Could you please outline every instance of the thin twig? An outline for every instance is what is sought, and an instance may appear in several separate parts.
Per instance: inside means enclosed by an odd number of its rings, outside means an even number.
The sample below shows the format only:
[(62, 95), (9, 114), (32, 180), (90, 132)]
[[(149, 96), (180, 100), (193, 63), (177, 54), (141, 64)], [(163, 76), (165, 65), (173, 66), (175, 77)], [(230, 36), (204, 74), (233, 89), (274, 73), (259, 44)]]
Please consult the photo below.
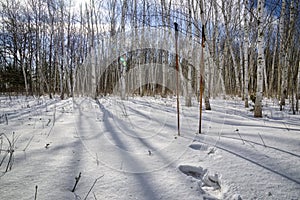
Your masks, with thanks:
[(98, 167), (100, 162), (100, 160), (99, 162), (98, 155), (96, 152), (96, 162)]
[(34, 200), (37, 200), (37, 195), (38, 189), (38, 185), (36, 185), (35, 188), (35, 195)]
[(245, 142), (241, 136), (238, 129), (236, 131), (243, 143), (244, 145), (245, 143)]
[(265, 148), (266, 146), (266, 145), (260, 133), (258, 131), (258, 134), (260, 137), (264, 145)]
[(178, 49), (178, 25), (175, 21), (174, 25), (175, 27), (175, 48), (176, 56), (175, 54), (176, 58), (176, 90), (177, 100), (176, 98), (177, 102), (177, 124), (178, 132), (178, 136), (180, 136), (180, 115), (179, 104), (180, 106), (179, 99), (179, 66)]
[(102, 178), (104, 175), (101, 176), (95, 179), (95, 180), (93, 184), (87, 194), (85, 198), (83, 199), (86, 200), (88, 196), (92, 190), (98, 180)]
[(75, 177), (75, 184), (72, 190), (72, 192), (74, 192), (79, 181), (81, 177), (81, 172), (80, 172), (78, 177)]
[(32, 141), (34, 137), (34, 135), (32, 135), (32, 136), (27, 144), (23, 150), (23, 151), (27, 151), (26, 150)]
[(9, 153), (9, 158), (6, 168), (5, 172), (7, 172), (9, 168), (11, 170), (13, 162), (14, 145), (14, 143), (18, 140), (14, 138), (14, 131), (13, 134), (12, 141), (8, 138), (6, 134), (2, 133), (0, 135), (1, 136), (3, 135), (5, 137), (9, 144), (7, 151), (6, 151), (7, 153), (2, 160), (0, 166), (2, 165), (4, 160)]
[(8, 118), (6, 113), (5, 112), (5, 117), (6, 125), (8, 125)]
[(94, 198), (96, 200), (97, 200), (96, 194), (93, 192)]

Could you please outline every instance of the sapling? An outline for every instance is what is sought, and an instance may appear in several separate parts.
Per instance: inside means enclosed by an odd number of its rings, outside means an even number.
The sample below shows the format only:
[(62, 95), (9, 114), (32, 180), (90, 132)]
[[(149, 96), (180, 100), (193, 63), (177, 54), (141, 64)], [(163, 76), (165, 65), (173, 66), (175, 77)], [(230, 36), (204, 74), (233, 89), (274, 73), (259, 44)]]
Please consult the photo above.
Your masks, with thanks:
[(244, 145), (245, 143), (239, 132), (239, 129), (237, 129), (236, 128), (235, 133), (236, 131), (242, 141)]
[(8, 118), (6, 112), (4, 116), (5, 116), (6, 125), (8, 125)]
[(13, 162), (14, 158), (13, 160), (14, 149), (15, 137), (14, 138), (15, 133), (13, 131), (12, 138), (12, 142), (9, 141), (9, 150), (8, 148), (9, 158), (8, 163), (6, 168), (6, 172), (9, 170), (7, 169), (11, 170), (12, 168)]
[(37, 196), (38, 186), (37, 184), (35, 187), (35, 195), (34, 200), (37, 200)]
[[(7, 156), (9, 155), (9, 156), (5, 172), (7, 172), (7, 171), (12, 169), (13, 161), (13, 155), (15, 150), (14, 149), (14, 145), (17, 139), (17, 137), (15, 140), (14, 133), (13, 131), (13, 136), (12, 140), (9, 139), (6, 134), (2, 133), (0, 134), (1, 138), (2, 136), (5, 137), (8, 143), (7, 151), (6, 149), (5, 151), (6, 153), (3, 157), (0, 163), (0, 165), (1, 167), (3, 163)], [(2, 148), (3, 144), (2, 146), (1, 144), (1, 150)]]
[(94, 198), (96, 200), (97, 200), (96, 194), (93, 192)]
[(180, 106), (179, 99), (179, 65), (178, 48), (178, 25), (175, 21), (174, 25), (175, 27), (175, 49), (176, 55), (175, 53), (176, 69), (176, 92), (177, 100), (176, 98), (177, 102), (177, 122), (178, 136), (180, 136), (180, 117), (179, 104)]
[(79, 181), (81, 177), (81, 172), (80, 172), (78, 177), (75, 177), (75, 184), (72, 190), (72, 192), (74, 192)]
[(48, 124), (47, 122), (46, 126), (50, 126), (49, 125), (51, 121), (51, 119), (48, 119)]

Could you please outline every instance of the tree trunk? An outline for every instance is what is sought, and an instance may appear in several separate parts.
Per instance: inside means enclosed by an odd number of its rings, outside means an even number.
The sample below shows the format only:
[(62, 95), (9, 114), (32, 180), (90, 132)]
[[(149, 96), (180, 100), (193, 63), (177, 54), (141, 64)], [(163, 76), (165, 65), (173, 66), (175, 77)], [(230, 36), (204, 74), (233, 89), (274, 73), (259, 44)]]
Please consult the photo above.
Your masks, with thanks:
[[(192, 35), (190, 34), (188, 34), (188, 43), (189, 41), (188, 48), (188, 56), (189, 54), (187, 66), (188, 67), (187, 76), (187, 83), (186, 90), (187, 92), (185, 100), (185, 106), (190, 107), (192, 106), (192, 68), (190, 63), (192, 63), (192, 52), (191, 54), (192, 46)], [(189, 21), (187, 25), (187, 31), (191, 33), (192, 31), (192, 19), (191, 4), (190, 0), (188, 0), (189, 16), (188, 15), (189, 20), (187, 21)]]
[(249, 106), (249, 85), (249, 76), (248, 72), (249, 66), (249, 29), (249, 24), (247, 14), (248, 14), (248, 10), (247, 8), (249, 4), (248, 0), (245, 1), (244, 10), (244, 95), (245, 107), (248, 108)]
[[(125, 76), (126, 78), (127, 64), (127, 59), (125, 54), (124, 57), (120, 57), (121, 65), (120, 63), (121, 71), (120, 77), (121, 91), (121, 99), (124, 100), (125, 100), (126, 92), (126, 81)], [(123, 0), (122, 10), (121, 17), (121, 34), (125, 34), (125, 22), (127, 10), (127, 0)], [(122, 42), (121, 40), (120, 42)]]
[[(239, 63), (240, 71), (240, 75), (241, 79), (240, 83), (241, 87), (241, 91), (240, 93), (242, 97), (242, 100), (244, 100), (244, 75), (243, 58), (244, 54), (243, 53), (243, 38), (241, 37), (239, 37), (240, 44), (239, 45), (239, 49), (240, 55), (239, 53), (240, 59), (240, 65)], [(243, 20), (242, 15), (242, 0), (239, 0), (239, 5), (238, 7), (239, 11), (239, 15), (241, 18), (241, 20)], [(241, 24), (240, 23), (239, 28), (242, 36), (243, 28)]]
[(287, 92), (287, 86), (288, 82), (287, 77), (287, 68), (285, 64), (285, 59), (286, 55), (285, 50), (285, 32), (284, 25), (285, 27), (285, 20), (286, 0), (282, 0), (281, 12), (280, 19), (279, 29), (280, 33), (280, 50), (279, 63), (279, 67), (278, 69), (280, 74), (278, 76), (279, 78), (281, 73), (281, 83), (279, 80), (278, 88), (278, 92), (279, 92), (281, 96), (280, 101), (280, 110), (282, 110), (284, 105), (285, 105), (285, 101)]
[[(205, 93), (205, 109), (207, 110), (211, 110), (211, 108), (209, 98), (209, 91), (208, 91), (206, 82), (209, 82), (205, 80), (205, 60), (200, 62), (204, 63), (203, 64), (201, 67), (200, 71), (200, 75), (202, 79), (202, 83), (204, 88), (203, 89), (205, 88), (207, 89)], [(205, 59), (205, 48), (206, 44), (205, 31), (206, 31), (205, 29), (204, 12), (204, 7), (203, 0), (201, 0), (200, 5), (201, 18), (202, 30), (202, 53), (204, 54), (203, 59)], [(201, 91), (201, 86), (200, 89)], [(201, 100), (200, 101), (201, 103)]]
[(257, 70), (257, 80), (256, 97), (255, 104), (254, 117), (262, 117), (262, 112), (263, 84), (263, 68), (265, 67), (264, 48), (264, 36), (263, 27), (264, 23), (263, 22), (264, 4), (264, 0), (258, 0), (258, 8), (257, 6), (258, 12), (258, 40), (257, 45), (258, 51)]

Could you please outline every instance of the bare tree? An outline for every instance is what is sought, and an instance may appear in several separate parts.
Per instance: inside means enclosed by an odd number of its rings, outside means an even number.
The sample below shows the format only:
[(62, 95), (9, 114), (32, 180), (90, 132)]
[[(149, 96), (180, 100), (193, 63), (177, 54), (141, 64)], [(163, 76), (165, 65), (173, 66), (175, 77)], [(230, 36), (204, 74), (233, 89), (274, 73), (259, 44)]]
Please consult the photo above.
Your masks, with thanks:
[[(120, 57), (120, 76), (121, 95), (121, 99), (124, 100), (126, 95), (126, 83), (125, 79), (127, 68), (126, 56), (122, 57)], [(125, 34), (125, 24), (127, 9), (127, 0), (123, 0), (122, 8), (121, 19), (121, 34)]]
[(249, 4), (248, 1), (249, 0), (245, 0), (244, 3), (244, 82), (245, 80), (244, 87), (244, 95), (245, 107), (248, 108), (249, 106), (248, 99), (249, 101), (249, 93), (248, 89), (249, 85), (249, 74), (248, 76), (249, 63), (248, 59), (249, 59), (248, 51), (249, 47), (249, 29), (248, 16), (248, 12), (247, 8)]
[(288, 76), (286, 65), (285, 58), (286, 60), (285, 51), (286, 49), (285, 44), (286, 40), (285, 27), (286, 4), (286, 0), (282, 0), (281, 11), (279, 28), (280, 38), (280, 54), (279, 58), (278, 77), (281, 77), (279, 78), (278, 79), (278, 92), (280, 92), (280, 108), (282, 111), (282, 106), (284, 106), (287, 92), (287, 74)]
[(257, 21), (258, 25), (258, 37), (257, 46), (258, 50), (257, 69), (257, 82), (256, 97), (255, 104), (254, 117), (262, 117), (262, 108), (263, 88), (263, 68), (265, 67), (264, 48), (264, 41), (263, 22), (264, 4), (264, 0), (258, 0), (257, 13), (258, 11), (258, 17)]

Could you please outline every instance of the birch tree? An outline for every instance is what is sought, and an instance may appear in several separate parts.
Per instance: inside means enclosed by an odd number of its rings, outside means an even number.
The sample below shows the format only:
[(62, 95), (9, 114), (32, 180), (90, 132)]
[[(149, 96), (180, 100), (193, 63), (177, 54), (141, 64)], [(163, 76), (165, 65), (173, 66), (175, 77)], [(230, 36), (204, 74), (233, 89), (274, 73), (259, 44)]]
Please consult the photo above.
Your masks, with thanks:
[(285, 101), (287, 92), (287, 69), (285, 63), (286, 56), (285, 55), (285, 44), (286, 40), (285, 35), (285, 22), (286, 0), (282, 0), (281, 10), (280, 19), (279, 29), (280, 35), (280, 54), (279, 58), (278, 77), (278, 91), (280, 94), (280, 110), (282, 110), (284, 105), (285, 105)]
[(248, 92), (249, 82), (249, 77), (248, 73), (249, 65), (248, 59), (249, 59), (248, 51), (249, 47), (249, 30), (248, 15), (247, 17), (248, 12), (247, 8), (249, 3), (248, 4), (248, 0), (245, 0), (244, 3), (244, 41), (244, 95), (245, 107), (248, 108), (249, 106), (248, 100), (249, 96), (249, 90)]
[(192, 68), (190, 64), (188, 63), (192, 63), (192, 57), (191, 59), (192, 52), (191, 54), (192, 46), (192, 36), (190, 33), (192, 33), (192, 17), (191, 4), (191, 0), (188, 0), (188, 17), (187, 30), (189, 33), (187, 36), (188, 38), (189, 36), (189, 40), (187, 40), (191, 43), (188, 46), (188, 51), (190, 52), (187, 54), (191, 56), (188, 58), (187, 69), (188, 67), (187, 75), (187, 79), (186, 90), (187, 92), (185, 100), (185, 106), (190, 107), (192, 106), (192, 102), (191, 98), (192, 94)]
[[(206, 82), (205, 75), (205, 60), (202, 61), (203, 64), (200, 69), (200, 74), (203, 84), (206, 89), (205, 96), (205, 106), (206, 110), (211, 110), (211, 108), (209, 98), (209, 94)], [(205, 35), (205, 28), (204, 11), (204, 5), (203, 0), (201, 0), (200, 3), (200, 16), (202, 27), (202, 53), (204, 54), (206, 46)], [(205, 59), (205, 56), (203, 56), (202, 59)], [(200, 89), (201, 91), (201, 88)], [(201, 100), (200, 101), (201, 103)]]
[(257, 10), (258, 14), (258, 20), (257, 18), (258, 28), (258, 37), (257, 46), (258, 50), (257, 69), (257, 82), (256, 97), (255, 104), (254, 117), (262, 117), (262, 108), (263, 88), (263, 68), (265, 67), (264, 48), (264, 36), (263, 27), (264, 21), (263, 23), (264, 5), (264, 0), (258, 0)]

